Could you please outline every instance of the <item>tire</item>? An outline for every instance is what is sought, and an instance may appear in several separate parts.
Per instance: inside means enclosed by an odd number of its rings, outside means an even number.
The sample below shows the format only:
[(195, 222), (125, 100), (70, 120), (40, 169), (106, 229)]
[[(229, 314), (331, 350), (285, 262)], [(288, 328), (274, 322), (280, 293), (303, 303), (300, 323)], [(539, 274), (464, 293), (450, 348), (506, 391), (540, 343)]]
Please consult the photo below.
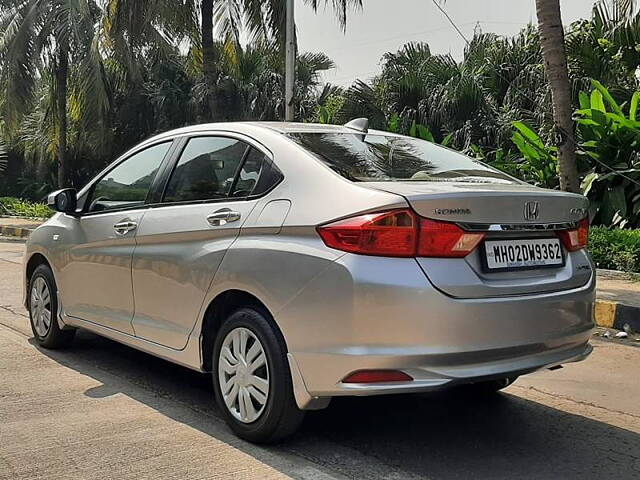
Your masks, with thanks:
[(40, 346), (50, 349), (56, 349), (68, 346), (75, 336), (75, 329), (64, 330), (60, 329), (57, 319), (58, 306), (57, 295), (57, 286), (52, 271), (48, 265), (42, 264), (35, 269), (29, 281), (28, 300), (28, 306), (31, 328), (35, 339)]
[[(268, 313), (260, 309), (252, 307), (245, 307), (232, 312), (223, 323), (216, 338), (213, 350), (212, 373), (214, 390), (216, 401), (227, 423), (237, 436), (254, 443), (273, 443), (293, 434), (298, 428), (304, 417), (304, 412), (298, 409), (295, 401), (284, 342), (271, 324)], [(244, 365), (262, 365), (262, 358), (259, 352), (260, 348), (264, 354), (264, 365), (252, 370)], [(243, 342), (243, 337), (245, 343), (244, 354), (238, 352), (236, 346)], [(226, 384), (224, 397), (221, 382)], [(221, 360), (223, 346), (226, 350)], [(263, 393), (268, 384), (267, 395)], [(245, 404), (243, 400), (250, 402)]]
[(518, 377), (516, 375), (512, 377), (508, 377), (465, 385), (465, 390), (466, 390), (479, 395), (489, 395), (494, 394), (507, 387), (514, 383)]

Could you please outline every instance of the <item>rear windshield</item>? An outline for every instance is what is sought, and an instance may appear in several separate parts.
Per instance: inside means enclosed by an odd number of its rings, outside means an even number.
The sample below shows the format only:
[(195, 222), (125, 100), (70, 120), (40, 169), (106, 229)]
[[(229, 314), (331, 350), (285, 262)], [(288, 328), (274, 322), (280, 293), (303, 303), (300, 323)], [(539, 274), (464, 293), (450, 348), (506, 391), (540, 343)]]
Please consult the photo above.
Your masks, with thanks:
[(332, 169), (351, 181), (410, 181), (486, 183), (518, 183), (515, 179), (478, 161), (457, 152), (438, 146), (426, 141), (407, 137), (373, 134), (366, 135), (343, 133), (318, 133), (296, 132), (287, 135), (294, 141), (315, 155)]

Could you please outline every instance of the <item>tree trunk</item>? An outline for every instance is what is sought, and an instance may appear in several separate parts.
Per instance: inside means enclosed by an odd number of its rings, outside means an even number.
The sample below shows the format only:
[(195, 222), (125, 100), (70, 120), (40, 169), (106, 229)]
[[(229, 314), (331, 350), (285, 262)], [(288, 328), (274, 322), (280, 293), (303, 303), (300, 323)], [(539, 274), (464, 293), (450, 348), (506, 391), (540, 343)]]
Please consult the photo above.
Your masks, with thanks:
[(537, 14), (542, 50), (546, 73), (550, 83), (552, 100), (554, 123), (557, 138), (558, 156), (560, 175), (560, 188), (565, 191), (579, 192), (579, 186), (575, 150), (574, 124), (572, 118), (571, 89), (569, 80), (559, 0), (536, 0)]
[(67, 133), (67, 91), (68, 69), (68, 47), (61, 45), (59, 49), (55, 74), (56, 80), (56, 115), (58, 139), (57, 158), (58, 167), (57, 178), (58, 188), (65, 188), (68, 184)]
[(213, 42), (213, 0), (201, 0), (201, 38), (203, 61), (203, 70), (204, 80), (206, 87), (206, 96), (209, 120), (214, 121), (219, 117), (216, 102), (217, 88), (216, 59), (216, 55)]

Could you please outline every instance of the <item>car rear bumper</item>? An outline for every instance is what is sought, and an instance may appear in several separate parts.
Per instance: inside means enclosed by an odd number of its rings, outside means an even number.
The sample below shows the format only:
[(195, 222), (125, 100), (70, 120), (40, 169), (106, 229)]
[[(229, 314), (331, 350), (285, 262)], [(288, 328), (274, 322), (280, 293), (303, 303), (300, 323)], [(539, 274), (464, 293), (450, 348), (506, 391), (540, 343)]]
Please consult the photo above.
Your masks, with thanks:
[[(430, 356), (398, 355), (361, 355), (355, 356), (298, 354), (294, 356), (305, 381), (304, 385), (310, 384), (312, 389), (307, 391), (310, 397), (361, 396), (431, 391), (462, 384), (521, 375), (567, 363), (581, 361), (591, 354), (592, 347), (589, 343), (585, 342), (576, 345), (558, 347), (524, 355), (519, 355), (499, 360), (461, 364), (451, 358), (451, 365), (434, 365), (436, 359)], [(414, 381), (367, 384), (363, 383), (346, 383), (331, 380), (344, 377), (351, 372), (369, 369), (390, 369), (403, 371), (412, 377)], [(311, 365), (322, 364), (322, 374)]]
[[(560, 364), (584, 359), (592, 351), (588, 343), (594, 326), (592, 314), (595, 291), (595, 276), (581, 288), (541, 294), (479, 299), (457, 299), (446, 296), (431, 285), (413, 259), (393, 259), (345, 255), (309, 285), (278, 314), (294, 365), (299, 372), (302, 384), (310, 397), (329, 397), (343, 395), (369, 395), (423, 391), (482, 380), (526, 373)], [(370, 384), (354, 384), (341, 382), (350, 373), (368, 369), (389, 369), (400, 370), (410, 375), (414, 381)]]

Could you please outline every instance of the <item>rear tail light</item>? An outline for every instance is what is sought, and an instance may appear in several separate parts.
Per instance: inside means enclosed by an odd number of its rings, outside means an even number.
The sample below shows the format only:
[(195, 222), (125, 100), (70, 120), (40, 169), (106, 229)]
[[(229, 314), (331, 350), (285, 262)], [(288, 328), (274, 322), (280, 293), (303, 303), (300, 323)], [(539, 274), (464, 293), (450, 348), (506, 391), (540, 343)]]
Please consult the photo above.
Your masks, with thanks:
[(556, 231), (566, 249), (571, 252), (585, 248), (587, 246), (589, 227), (589, 218), (585, 218), (579, 222), (577, 227), (575, 229)]
[(360, 370), (349, 375), (341, 382), (346, 383), (375, 383), (398, 382), (402, 382), (413, 381), (413, 378), (404, 372), (396, 370)]
[(420, 217), (411, 210), (403, 209), (357, 216), (318, 227), (317, 230), (326, 245), (332, 248), (352, 253), (381, 256), (410, 257), (418, 256), (429, 257), (464, 257), (474, 250), (484, 237), (484, 233), (469, 233), (452, 223), (437, 221)]
[(383, 212), (358, 216), (339, 221), (325, 226), (318, 227), (318, 232), (327, 246), (347, 252), (372, 255), (406, 257), (415, 256), (415, 248), (417, 236), (416, 219), (415, 215), (410, 210), (394, 210)]

